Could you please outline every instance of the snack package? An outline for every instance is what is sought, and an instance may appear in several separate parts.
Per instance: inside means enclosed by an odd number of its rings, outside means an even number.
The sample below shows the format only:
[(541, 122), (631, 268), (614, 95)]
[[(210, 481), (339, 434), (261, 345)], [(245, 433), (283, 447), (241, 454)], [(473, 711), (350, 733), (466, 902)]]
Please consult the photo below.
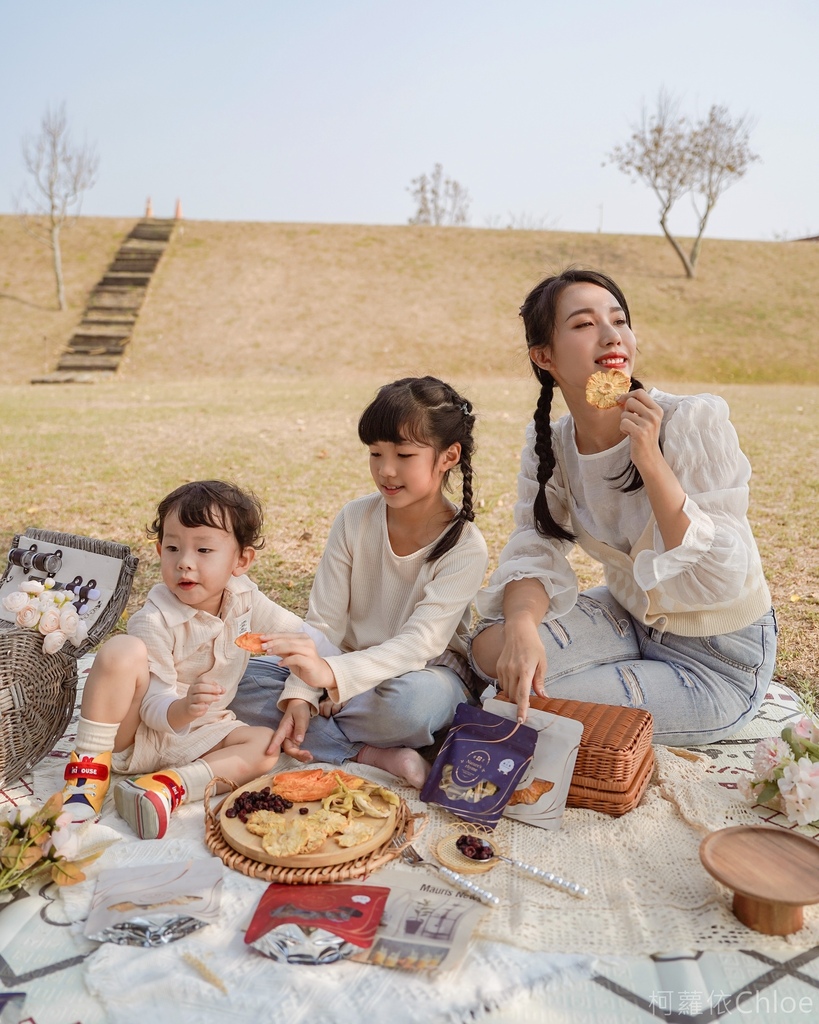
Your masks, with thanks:
[(367, 949), (371, 946), (389, 894), (389, 888), (354, 883), (342, 884), (289, 885), (272, 883), (265, 891), (253, 915), (245, 936), (245, 942), (264, 955), (280, 962), (315, 965), (332, 963)]
[(368, 949), (353, 953), (352, 960), (384, 967), (415, 971), (435, 971), (452, 969), (462, 962), (476, 926), (487, 910), (474, 896), (461, 891), (455, 891), (445, 883), (439, 884), (436, 879), (425, 872), (405, 872), (388, 868), (379, 872), (379, 878), (388, 888), (389, 896), (372, 944)]
[(206, 857), (179, 863), (154, 864), (101, 871), (98, 876), (90, 910), (83, 932), (90, 939), (120, 944), (152, 947), (172, 942), (218, 919), (223, 881), (223, 864), (217, 857)]
[(509, 800), (530, 767), (539, 735), (534, 729), (465, 703), (458, 706), (454, 719), (421, 793), (424, 802), (440, 804), (463, 820), (480, 823), (491, 829), (495, 828)]
[[(537, 731), (537, 742), (532, 762), (504, 809), (503, 815), (543, 828), (557, 830), (561, 825), (584, 725), (580, 721), (529, 708), (527, 723)], [(515, 721), (517, 716), (517, 705), (490, 698), (484, 705), (484, 709), (508, 720)]]

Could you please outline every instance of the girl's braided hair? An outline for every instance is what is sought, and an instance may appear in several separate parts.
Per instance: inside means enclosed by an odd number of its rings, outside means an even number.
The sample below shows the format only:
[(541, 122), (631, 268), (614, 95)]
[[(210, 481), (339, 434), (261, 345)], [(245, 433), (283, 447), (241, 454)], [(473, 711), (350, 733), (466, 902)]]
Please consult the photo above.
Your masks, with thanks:
[[(624, 295), (613, 280), (601, 272), (569, 268), (561, 273), (544, 279), (529, 293), (520, 309), (520, 315), (524, 323), (528, 351), (550, 347), (555, 329), (558, 300), (565, 288), (574, 283), (587, 283), (599, 286), (614, 296), (624, 313), (627, 324), (631, 327), (630, 312)], [(544, 489), (554, 473), (555, 457), (552, 444), (551, 411), (555, 382), (551, 374), (530, 360), (533, 372), (541, 388), (534, 417), (535, 433), (535, 453), (538, 459), (537, 480), (539, 485), (533, 508), (536, 529), (541, 535), (559, 540), (574, 541), (576, 537), (552, 517)], [(636, 491), (644, 485), (637, 467), (630, 461), (624, 470), (612, 479), (621, 481), (620, 490), (626, 493)], [(631, 390), (642, 388), (642, 384), (632, 377)]]
[[(466, 523), (474, 521), (472, 456), (474, 452), (473, 432), (475, 421), (471, 403), (448, 384), (432, 376), (403, 378), (380, 388), (375, 398), (361, 415), (358, 426), (359, 438), (365, 446), (383, 442), (398, 444), (409, 442), (430, 447), (439, 455), (457, 442), (461, 447), (459, 467), (462, 477), (462, 502), (448, 529), (440, 538), (425, 561), (433, 562), (455, 546), (461, 535)], [(450, 470), (446, 470), (442, 486), (449, 488)]]

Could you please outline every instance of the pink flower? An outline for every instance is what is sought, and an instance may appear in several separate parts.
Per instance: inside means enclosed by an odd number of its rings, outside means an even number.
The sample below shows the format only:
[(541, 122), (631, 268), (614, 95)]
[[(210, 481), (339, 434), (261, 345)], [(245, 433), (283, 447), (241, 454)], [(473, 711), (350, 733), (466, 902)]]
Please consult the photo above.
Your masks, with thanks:
[(3, 598), (2, 602), (5, 609), (15, 614), (15, 615), (28, 605), (29, 601), (29, 595), (21, 591), (14, 591)]
[(36, 628), (40, 618), (40, 613), (33, 604), (28, 604), (18, 612), (16, 618), (17, 623), (20, 627), (31, 629)]
[(67, 605), (60, 610), (59, 617), (60, 628), (66, 635), (71, 636), (75, 633), (80, 620), (76, 611), (72, 605)]
[(88, 636), (88, 626), (86, 622), (80, 619), (73, 634), (69, 634), (69, 638), (74, 646), (77, 647), (84, 643)]
[(784, 812), (789, 820), (801, 825), (810, 824), (819, 820), (819, 763), (812, 761), (807, 755), (785, 766), (782, 778), (778, 781)]
[(796, 736), (814, 743), (819, 743), (819, 727), (806, 716), (805, 716), (792, 728)]
[(66, 634), (61, 629), (55, 629), (46, 635), (43, 642), (43, 652), (46, 654), (54, 654), (60, 651), (68, 638)]
[(785, 763), (793, 761), (792, 750), (785, 740), (780, 737), (772, 737), (758, 741), (756, 745), (753, 758), (754, 770), (757, 778), (768, 781), (773, 780), (775, 771)]
[(60, 612), (52, 606), (43, 611), (38, 624), (38, 629), (41, 634), (46, 635), (60, 629), (61, 625), (60, 618)]

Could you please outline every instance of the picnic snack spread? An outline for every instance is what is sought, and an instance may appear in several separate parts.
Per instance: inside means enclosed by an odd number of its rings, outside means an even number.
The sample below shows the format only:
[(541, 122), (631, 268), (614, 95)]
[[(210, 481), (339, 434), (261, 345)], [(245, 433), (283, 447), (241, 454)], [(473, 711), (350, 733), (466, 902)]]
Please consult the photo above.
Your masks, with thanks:
[(607, 371), (598, 371), (589, 378), (586, 384), (586, 399), (588, 403), (599, 409), (609, 409), (617, 405), (617, 400), (620, 395), (627, 394), (631, 386), (631, 379), (619, 370), (614, 369)]
[(392, 836), (400, 798), (391, 791), (359, 777), (337, 770), (309, 769), (265, 777), (239, 789), (226, 800), (220, 815), (220, 827), (226, 842), (237, 851), (263, 863), (291, 867), (313, 867), (345, 863), (377, 848)]

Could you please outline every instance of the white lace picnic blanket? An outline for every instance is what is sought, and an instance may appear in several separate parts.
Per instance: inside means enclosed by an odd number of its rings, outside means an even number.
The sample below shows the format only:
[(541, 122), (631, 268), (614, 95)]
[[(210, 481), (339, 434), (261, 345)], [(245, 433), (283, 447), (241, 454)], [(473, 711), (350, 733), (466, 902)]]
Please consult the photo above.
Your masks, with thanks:
[[(193, 1019), (199, 1024), (223, 1024), (230, 1021), (299, 1024), (358, 1024), (372, 1016), (374, 1007), (388, 1007), (391, 1024), (472, 1021), (525, 991), (538, 992), (550, 984), (589, 977), (594, 960), (586, 955), (549, 955), (496, 941), (491, 924), (471, 942), (463, 964), (452, 971), (424, 975), (348, 962), (316, 967), (277, 964), (245, 946), (243, 933), (267, 884), (225, 867), (221, 920), (166, 947), (147, 949), (104, 943), (85, 960), (85, 987), (104, 1009), (107, 1018), (120, 1024), (174, 1024)], [(62, 910), (78, 940), (89, 909), (96, 870), (211, 856), (204, 844), (204, 818), (202, 805), (184, 805), (175, 812), (167, 836), (159, 841), (137, 841), (112, 809), (109, 796), (101, 824), (83, 827), (86, 842), (110, 842), (102, 858), (88, 868), (89, 881), (60, 891)], [(34, 779), (38, 799), (58, 787), (60, 766), (44, 765), (35, 770)], [(362, 769), (362, 773), (399, 790), (395, 779), (375, 769)], [(185, 957), (196, 959), (216, 976), (210, 982)]]
[[(477, 877), (503, 900), (502, 907), (483, 919), (478, 929), (484, 936), (534, 949), (597, 954), (653, 954), (673, 949), (716, 950), (747, 947), (767, 953), (819, 945), (819, 906), (805, 908), (805, 927), (787, 938), (762, 935), (742, 925), (731, 912), (732, 893), (709, 876), (699, 860), (699, 844), (707, 833), (732, 825), (761, 824), (758, 814), (735, 793), (720, 786), (720, 775), (707, 773), (705, 758), (692, 762), (663, 747), (655, 747), (657, 766), (653, 780), (639, 806), (619, 819), (583, 809), (567, 809), (559, 832), (547, 832), (503, 818), (496, 832), (513, 858), (541, 866), (589, 888), (590, 896), (583, 901), (537, 882), (502, 864)], [(435, 814), (421, 842), (431, 849), (450, 821)]]

